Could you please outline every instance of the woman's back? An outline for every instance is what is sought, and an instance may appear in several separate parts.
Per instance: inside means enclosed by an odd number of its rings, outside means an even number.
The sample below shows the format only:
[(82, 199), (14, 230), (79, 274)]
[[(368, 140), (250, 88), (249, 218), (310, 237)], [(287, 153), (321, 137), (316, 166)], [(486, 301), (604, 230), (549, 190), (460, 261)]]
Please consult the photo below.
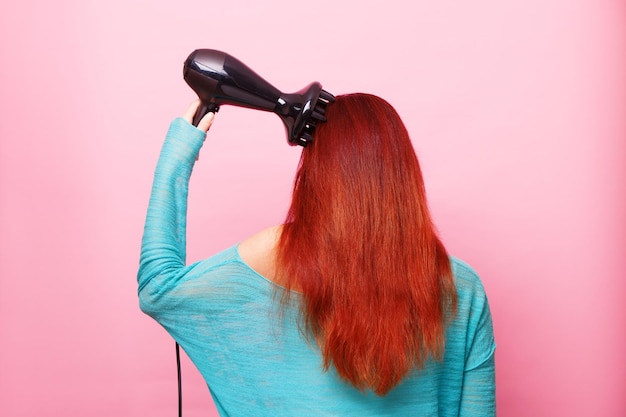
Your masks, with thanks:
[[(361, 392), (342, 380), (333, 368), (323, 373), (321, 367), (322, 359), (319, 347), (306, 341), (298, 324), (299, 294), (293, 292), (289, 305), (283, 309), (275, 293), (283, 289), (254, 270), (243, 260), (236, 245), (208, 259), (187, 267), (177, 280), (153, 280), (142, 291), (142, 308), (162, 324), (188, 354), (207, 382), (221, 416), (407, 416), (492, 415), (494, 411), (493, 353), (495, 348), (488, 306), (484, 291), (476, 274), (460, 260), (452, 259), (452, 266), (458, 290), (458, 313), (447, 329), (444, 359), (440, 362), (428, 360), (424, 368), (415, 372), (383, 397), (369, 391)], [(148, 296), (153, 292), (159, 294), (158, 301)]]

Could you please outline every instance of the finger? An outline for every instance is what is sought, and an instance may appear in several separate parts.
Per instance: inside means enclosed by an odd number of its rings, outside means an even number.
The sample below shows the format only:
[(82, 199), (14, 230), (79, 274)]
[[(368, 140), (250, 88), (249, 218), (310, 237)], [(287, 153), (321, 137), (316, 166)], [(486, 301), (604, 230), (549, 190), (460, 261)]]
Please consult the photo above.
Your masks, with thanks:
[(213, 123), (214, 119), (214, 114), (213, 112), (209, 112), (201, 119), (197, 126), (197, 128), (205, 132), (207, 132)]
[(189, 105), (183, 116), (183, 118), (189, 122), (190, 123), (192, 123), (194, 115), (195, 115), (200, 104), (200, 99), (197, 99)]

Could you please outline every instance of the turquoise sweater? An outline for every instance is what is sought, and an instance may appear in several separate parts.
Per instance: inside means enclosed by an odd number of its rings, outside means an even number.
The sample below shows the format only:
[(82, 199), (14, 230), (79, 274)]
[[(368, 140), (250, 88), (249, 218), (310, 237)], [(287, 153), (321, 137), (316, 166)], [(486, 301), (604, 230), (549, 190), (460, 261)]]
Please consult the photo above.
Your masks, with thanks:
[(310, 416), (495, 416), (494, 338), (488, 302), (480, 279), (469, 266), (454, 257), (451, 261), (458, 290), (458, 313), (447, 331), (445, 358), (442, 362), (429, 362), (425, 368), (416, 371), (384, 397), (357, 390), (342, 381), (333, 369), (323, 373), (320, 351), (303, 338), (298, 326), (298, 294), (294, 293), (285, 311), (276, 300), (276, 285), (251, 269), (241, 258), (236, 245), (205, 260), (186, 266), (186, 216), (188, 185), (193, 166), (206, 135), (179, 117), (172, 122), (158, 161), (145, 225), (138, 276), (140, 308), (160, 323), (185, 351), (205, 379), (221, 416), (242, 417), (268, 416), (281, 417)]

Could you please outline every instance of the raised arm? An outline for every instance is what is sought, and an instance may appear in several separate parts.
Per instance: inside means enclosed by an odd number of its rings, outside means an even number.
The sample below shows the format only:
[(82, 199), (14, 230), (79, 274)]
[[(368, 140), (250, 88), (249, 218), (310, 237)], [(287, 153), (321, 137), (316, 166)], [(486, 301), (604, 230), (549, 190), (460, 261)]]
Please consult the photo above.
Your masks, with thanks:
[[(196, 127), (190, 124), (198, 104), (197, 101), (189, 107), (184, 116), (174, 120), (171, 124), (161, 151), (155, 172), (143, 235), (138, 276), (138, 290), (141, 296), (145, 287), (156, 280), (160, 290), (167, 290), (167, 286), (174, 285), (177, 277), (185, 266), (186, 256), (186, 226), (188, 183), (193, 167), (205, 138), (206, 133), (213, 121), (213, 113), (208, 113)], [(152, 300), (159, 291), (146, 297), (142, 297), (142, 304), (147, 297)]]

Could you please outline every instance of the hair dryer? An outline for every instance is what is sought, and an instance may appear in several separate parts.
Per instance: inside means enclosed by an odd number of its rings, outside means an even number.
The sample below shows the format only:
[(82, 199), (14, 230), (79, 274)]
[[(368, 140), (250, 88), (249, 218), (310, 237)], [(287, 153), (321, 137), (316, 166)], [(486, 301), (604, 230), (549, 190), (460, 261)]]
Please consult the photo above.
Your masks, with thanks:
[(199, 96), (201, 103), (193, 121), (195, 126), (207, 112), (219, 111), (219, 106), (226, 104), (272, 112), (276, 113), (286, 125), (288, 144), (305, 146), (312, 141), (315, 123), (327, 121), (324, 115), (327, 104), (334, 101), (334, 96), (323, 89), (319, 82), (314, 82), (296, 93), (287, 94), (280, 91), (265, 80), (240, 61), (224, 52), (208, 49), (198, 49), (189, 55), (184, 65), (184, 79)]

